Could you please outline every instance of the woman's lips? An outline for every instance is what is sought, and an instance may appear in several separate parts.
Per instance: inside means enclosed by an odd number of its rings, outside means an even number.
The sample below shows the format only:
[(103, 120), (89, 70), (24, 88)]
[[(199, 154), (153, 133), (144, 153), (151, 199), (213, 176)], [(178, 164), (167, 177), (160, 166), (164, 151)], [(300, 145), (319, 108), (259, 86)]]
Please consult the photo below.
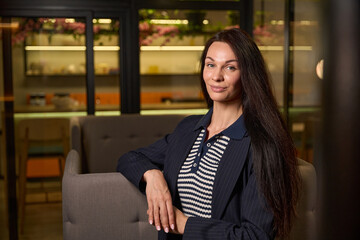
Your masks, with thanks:
[(226, 88), (224, 87), (211, 86), (212, 91), (218, 93), (225, 91)]

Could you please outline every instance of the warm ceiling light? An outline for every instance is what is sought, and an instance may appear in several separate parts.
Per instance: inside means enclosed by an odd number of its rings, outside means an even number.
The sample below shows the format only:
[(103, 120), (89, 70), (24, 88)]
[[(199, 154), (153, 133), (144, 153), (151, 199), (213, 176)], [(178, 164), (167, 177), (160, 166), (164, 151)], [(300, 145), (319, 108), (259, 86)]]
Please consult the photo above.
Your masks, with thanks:
[(204, 21), (203, 19), (203, 24), (205, 25), (209, 24), (209, 21), (205, 19)]
[(323, 79), (323, 70), (324, 60), (322, 59), (317, 63), (316, 68), (316, 72), (317, 76), (321, 79)]

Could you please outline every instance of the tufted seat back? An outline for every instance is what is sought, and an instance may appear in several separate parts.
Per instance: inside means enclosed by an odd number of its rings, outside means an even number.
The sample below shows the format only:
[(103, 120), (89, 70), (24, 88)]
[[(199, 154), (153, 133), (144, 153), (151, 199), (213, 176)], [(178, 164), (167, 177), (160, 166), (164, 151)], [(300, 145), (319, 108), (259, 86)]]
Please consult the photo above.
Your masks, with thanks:
[(112, 116), (95, 116), (77, 117), (71, 119), (71, 145), (79, 154), (82, 160), (83, 172), (97, 173), (112, 172), (116, 171), (116, 166), (118, 158), (125, 153), (132, 150), (149, 145), (167, 134), (172, 132), (179, 121), (185, 117), (182, 115), (149, 115), (141, 116), (137, 114), (128, 114), (130, 115)]

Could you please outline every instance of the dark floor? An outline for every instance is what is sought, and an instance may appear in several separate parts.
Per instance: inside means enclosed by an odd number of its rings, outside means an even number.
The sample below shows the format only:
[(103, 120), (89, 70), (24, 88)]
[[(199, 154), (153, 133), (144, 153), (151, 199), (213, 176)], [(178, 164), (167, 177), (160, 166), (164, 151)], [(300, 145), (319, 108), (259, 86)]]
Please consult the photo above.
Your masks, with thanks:
[[(33, 181), (28, 183), (27, 186), (29, 194), (27, 194), (26, 199), (27, 203), (25, 209), (24, 229), (23, 233), (19, 233), (19, 240), (58, 240), (62, 239), (62, 210), (60, 185), (59, 181), (49, 180), (41, 181)], [(5, 203), (4, 180), (0, 180), (0, 239), (4, 240), (8, 239), (8, 232), (7, 228)], [(47, 191), (49, 193), (45, 193), (43, 190)]]

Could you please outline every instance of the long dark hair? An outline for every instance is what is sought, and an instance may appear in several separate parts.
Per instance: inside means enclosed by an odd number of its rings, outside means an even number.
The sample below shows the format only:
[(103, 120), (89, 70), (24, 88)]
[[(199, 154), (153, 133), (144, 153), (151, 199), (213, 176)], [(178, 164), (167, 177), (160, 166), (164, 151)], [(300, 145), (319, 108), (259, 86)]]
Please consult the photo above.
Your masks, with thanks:
[(263, 58), (257, 46), (247, 33), (237, 28), (221, 31), (207, 41), (201, 59), (201, 84), (204, 96), (210, 108), (213, 103), (207, 92), (203, 78), (203, 74), (206, 56), (209, 48), (212, 43), (217, 41), (227, 43), (232, 49), (238, 60), (241, 74), (240, 79), (242, 92), (241, 97), (243, 108), (243, 113), (246, 127), (251, 138), (251, 148), (255, 172), (259, 186), (273, 213), (274, 217), (274, 229), (279, 237), (288, 237), (296, 211), (296, 205), (299, 195), (299, 189), (300, 179), (297, 166), (296, 151), (293, 142), (278, 108), (267, 69)]

